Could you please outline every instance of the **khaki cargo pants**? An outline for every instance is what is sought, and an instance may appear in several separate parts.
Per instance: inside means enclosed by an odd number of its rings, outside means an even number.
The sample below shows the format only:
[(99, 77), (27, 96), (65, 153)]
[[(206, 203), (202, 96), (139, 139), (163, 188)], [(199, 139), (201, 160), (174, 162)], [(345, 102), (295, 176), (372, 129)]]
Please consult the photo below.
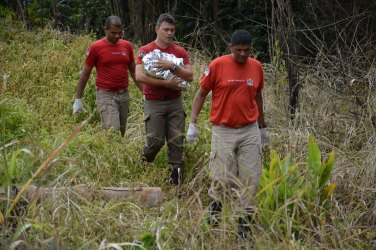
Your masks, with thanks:
[(130, 97), (129, 92), (118, 93), (109, 91), (97, 90), (96, 95), (97, 104), (102, 126), (105, 129), (111, 129), (115, 131), (120, 131), (122, 136), (124, 135), (129, 111)]
[(215, 200), (223, 202), (226, 197), (235, 195), (237, 207), (243, 210), (256, 206), (256, 197), (262, 166), (261, 155), (262, 157), (261, 140), (257, 121), (256, 122), (241, 128), (231, 128), (213, 125), (212, 128), (212, 134), (210, 162), (210, 173), (212, 180), (212, 184), (209, 190), (209, 196)]

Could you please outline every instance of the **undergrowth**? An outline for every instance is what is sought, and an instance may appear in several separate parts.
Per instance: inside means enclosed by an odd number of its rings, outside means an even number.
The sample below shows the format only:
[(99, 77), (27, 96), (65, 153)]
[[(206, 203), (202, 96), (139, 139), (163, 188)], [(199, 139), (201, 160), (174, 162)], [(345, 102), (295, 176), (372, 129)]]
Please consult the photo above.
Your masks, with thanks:
[[(0, 73), (3, 77), (0, 106), (1, 112), (1, 200), (0, 209), (1, 238), (0, 245), (16, 249), (197, 249), (239, 249), (236, 232), (237, 213), (234, 203), (225, 204), (219, 227), (211, 227), (206, 220), (209, 199), (207, 193), (210, 181), (208, 177), (208, 164), (210, 148), (209, 102), (205, 103), (200, 120), (200, 143), (185, 146), (186, 174), (181, 190), (168, 184), (167, 148), (163, 148), (154, 163), (146, 165), (140, 162), (140, 154), (145, 140), (142, 96), (132, 82), (130, 90), (132, 99), (125, 137), (101, 129), (95, 112), (94, 75), (90, 78), (83, 100), (90, 112), (72, 117), (72, 107), (79, 73), (87, 46), (93, 42), (93, 36), (77, 36), (48, 29), (28, 31), (16, 24), (2, 21), (0, 31)], [(371, 120), (358, 115), (364, 114), (348, 96), (330, 87), (331, 79), (321, 77), (310, 68), (306, 71), (299, 110), (294, 120), (289, 119), (286, 71), (271, 64), (265, 64), (265, 114), (271, 135), (271, 146), (264, 154), (264, 168), (260, 186), (259, 205), (252, 228), (252, 239), (259, 249), (375, 249), (376, 198), (375, 171), (376, 133)], [(161, 187), (164, 194), (162, 204), (158, 207), (148, 208), (130, 200), (122, 200), (106, 202), (97, 197), (91, 200), (75, 200), (65, 195), (41, 203), (31, 204), (21, 199), (10, 209), (16, 195), (16, 187), (21, 188), (44, 165), (44, 170), (33, 180), (33, 184), (57, 188), (83, 185), (97, 191), (101, 187), (144, 187), (148, 186)], [(183, 97), (188, 117), (201, 73), (208, 61), (200, 52), (190, 48), (194, 70), (194, 81)], [(45, 162), (58, 148), (59, 151), (51, 162)], [(327, 164), (332, 164), (329, 171), (325, 173)], [(374, 87), (374, 78), (369, 78)], [(73, 132), (81, 125), (80, 131)], [(87, 124), (81, 124), (86, 118)]]

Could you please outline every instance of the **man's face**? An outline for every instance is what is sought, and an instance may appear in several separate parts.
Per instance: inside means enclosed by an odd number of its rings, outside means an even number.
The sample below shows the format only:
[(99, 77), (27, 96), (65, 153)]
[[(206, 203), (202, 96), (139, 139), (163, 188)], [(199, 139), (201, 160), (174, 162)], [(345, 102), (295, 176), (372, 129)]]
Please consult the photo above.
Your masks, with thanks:
[(110, 26), (109, 28), (105, 27), (104, 29), (106, 36), (107, 41), (113, 44), (115, 44), (121, 39), (123, 35), (123, 31), (121, 27)]
[(157, 34), (157, 38), (164, 42), (168, 44), (172, 42), (175, 32), (175, 26), (176, 25), (165, 22), (162, 22), (160, 26), (155, 28), (155, 30)]
[(235, 45), (230, 44), (230, 46), (229, 46), (232, 53), (232, 56), (235, 61), (242, 64), (247, 62), (251, 49), (251, 45), (247, 44)]

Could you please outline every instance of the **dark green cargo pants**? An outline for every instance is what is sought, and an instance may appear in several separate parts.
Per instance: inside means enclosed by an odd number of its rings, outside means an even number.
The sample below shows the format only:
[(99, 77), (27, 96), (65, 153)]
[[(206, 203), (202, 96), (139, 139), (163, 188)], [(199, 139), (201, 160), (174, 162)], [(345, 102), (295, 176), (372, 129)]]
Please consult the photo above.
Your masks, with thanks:
[(167, 141), (168, 151), (168, 163), (174, 168), (182, 167), (183, 163), (183, 146), (185, 122), (186, 115), (183, 106), (182, 99), (179, 97), (175, 99), (163, 101), (153, 100), (145, 100), (144, 113), (144, 118), (146, 130), (146, 143), (143, 149), (143, 159), (148, 162), (153, 162), (156, 156), (162, 147)]

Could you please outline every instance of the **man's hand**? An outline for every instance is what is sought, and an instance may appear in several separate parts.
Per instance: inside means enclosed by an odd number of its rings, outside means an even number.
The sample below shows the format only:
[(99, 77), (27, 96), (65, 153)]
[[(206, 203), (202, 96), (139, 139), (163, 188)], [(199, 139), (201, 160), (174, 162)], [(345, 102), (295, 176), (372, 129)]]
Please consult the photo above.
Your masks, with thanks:
[(86, 112), (86, 110), (81, 100), (82, 99), (75, 99), (73, 106), (73, 114), (75, 114), (80, 111), (85, 112)]
[(260, 128), (259, 131), (260, 129), (261, 143), (263, 149), (266, 145), (268, 145), (270, 140), (270, 136), (268, 131), (267, 128)]
[(189, 143), (193, 143), (197, 141), (198, 141), (198, 132), (197, 125), (192, 123), (189, 123), (189, 127), (187, 132), (186, 139), (188, 142)]
[(186, 90), (186, 87), (180, 85), (181, 82), (183, 82), (183, 80), (174, 76), (171, 76), (171, 77), (165, 80), (164, 80), (166, 84), (165, 83), (165, 88), (169, 88), (176, 91), (182, 91)]
[(153, 63), (153, 66), (161, 70), (170, 70), (174, 67), (174, 63), (172, 61), (165, 59), (159, 59), (159, 60)]

